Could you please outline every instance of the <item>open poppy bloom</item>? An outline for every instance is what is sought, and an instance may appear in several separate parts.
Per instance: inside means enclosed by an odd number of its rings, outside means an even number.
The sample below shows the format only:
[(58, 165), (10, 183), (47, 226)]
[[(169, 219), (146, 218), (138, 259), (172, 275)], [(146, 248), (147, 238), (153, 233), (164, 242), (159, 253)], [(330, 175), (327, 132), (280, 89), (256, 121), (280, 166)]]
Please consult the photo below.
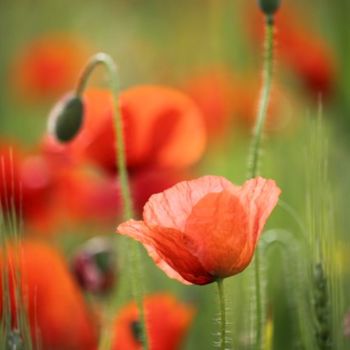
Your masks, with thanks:
[(268, 217), (277, 203), (280, 191), (273, 180), (267, 180), (260, 177), (246, 181), (241, 187), (236, 186), (226, 179), (218, 176), (205, 176), (194, 180), (181, 182), (161, 193), (153, 195), (145, 205), (143, 215), (143, 221), (130, 220), (119, 225), (117, 231), (122, 234), (127, 235), (141, 242), (145, 247), (152, 259), (169, 277), (174, 278), (186, 284), (195, 284), (202, 285), (210, 283), (218, 279), (234, 275), (245, 269), (251, 260), (258, 240)]
[[(12, 272), (19, 268), (21, 279), (21, 287), (33, 338), (36, 341), (38, 334), (42, 349), (61, 350), (96, 350), (98, 338), (97, 325), (92, 314), (88, 309), (78, 287), (75, 283), (61, 255), (54, 249), (44, 244), (27, 240), (18, 247), (18, 254), (12, 245), (7, 251), (8, 259), (4, 262), (3, 252), (0, 253), (0, 276), (2, 273), (4, 264), (8, 264), (8, 270)], [(11, 313), (14, 321), (16, 318), (16, 304), (14, 294), (13, 277), (10, 278)], [(0, 280), (0, 317), (3, 311), (2, 285)]]
[(82, 65), (86, 62), (89, 55), (89, 50), (84, 42), (67, 34), (51, 34), (34, 40), (17, 56), (13, 65), (12, 77), (16, 90), (24, 96), (30, 99), (55, 98), (70, 88), (75, 83)]
[[(147, 329), (149, 337), (150, 350), (174, 350), (178, 349), (190, 325), (194, 312), (193, 307), (179, 302), (173, 296), (166, 294), (156, 294), (145, 298), (145, 306)], [(142, 349), (142, 345), (140, 337), (140, 326), (138, 318), (138, 313), (136, 305), (133, 301), (121, 310), (114, 323), (114, 337), (112, 345), (112, 350), (138, 350)]]
[[(206, 135), (202, 115), (195, 103), (183, 93), (174, 89), (158, 86), (145, 85), (132, 88), (120, 93), (120, 109), (123, 120), (127, 162), (129, 168), (151, 165), (166, 168), (181, 168), (192, 164), (199, 160), (204, 151), (206, 140)], [(64, 147), (71, 154), (74, 159), (90, 161), (99, 166), (107, 172), (114, 174), (116, 170), (116, 155), (115, 144), (113, 99), (110, 91), (91, 89), (84, 94), (84, 118), (82, 127), (77, 136)]]

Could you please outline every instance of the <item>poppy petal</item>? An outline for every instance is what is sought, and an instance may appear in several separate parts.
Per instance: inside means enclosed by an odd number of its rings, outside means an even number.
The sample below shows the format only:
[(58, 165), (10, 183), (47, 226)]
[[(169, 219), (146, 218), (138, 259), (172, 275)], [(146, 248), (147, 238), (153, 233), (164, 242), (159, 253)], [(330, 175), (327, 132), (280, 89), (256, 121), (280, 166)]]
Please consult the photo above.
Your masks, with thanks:
[(185, 284), (206, 284), (212, 282), (215, 278), (206, 271), (197, 258), (186, 249), (182, 233), (177, 230), (158, 227), (150, 229), (141, 221), (130, 220), (120, 225), (117, 229), (119, 233), (130, 236), (143, 244), (150, 256), (159, 267), (171, 278), (176, 279)]
[(225, 277), (233, 275), (243, 270), (249, 263), (253, 254), (253, 249), (249, 248), (255, 245), (248, 244), (247, 239), (249, 236), (249, 219), (247, 213), (238, 197), (234, 195), (229, 191), (224, 191), (219, 193), (210, 193), (199, 201), (194, 207), (187, 221), (185, 232), (191, 242), (191, 249), (201, 262), (207, 271), (216, 276)]
[(215, 193), (223, 191), (221, 190), (229, 189), (233, 191), (238, 188), (226, 179), (223, 177), (215, 176), (205, 176), (195, 180), (181, 182), (165, 191), (161, 193), (151, 196), (144, 208), (143, 219), (149, 227), (159, 226), (176, 229), (183, 232), (185, 228), (186, 221), (191, 212), (194, 205), (207, 194), (212, 192)]
[(263, 228), (269, 216), (276, 205), (281, 191), (273, 180), (269, 180), (259, 177), (246, 181), (242, 187), (239, 194), (241, 200), (244, 206), (248, 208), (248, 212), (250, 223), (250, 232), (253, 236), (251, 242), (256, 242), (259, 238)]

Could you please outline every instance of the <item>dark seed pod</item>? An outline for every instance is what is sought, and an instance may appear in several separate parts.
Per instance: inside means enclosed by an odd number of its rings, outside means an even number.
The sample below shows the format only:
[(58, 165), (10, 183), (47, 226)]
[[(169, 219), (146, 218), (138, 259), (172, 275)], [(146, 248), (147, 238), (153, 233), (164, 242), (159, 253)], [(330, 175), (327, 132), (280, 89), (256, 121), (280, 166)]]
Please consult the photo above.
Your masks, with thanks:
[(281, 0), (258, 0), (258, 3), (262, 11), (263, 11), (265, 15), (270, 16), (274, 15), (279, 8), (280, 6)]
[(105, 293), (111, 290), (114, 285), (116, 278), (116, 271), (115, 255), (112, 249), (109, 240), (99, 237), (90, 240), (82, 246), (73, 258), (72, 267), (73, 272), (78, 282), (83, 289), (92, 293), (97, 294)]
[(83, 120), (83, 116), (84, 108), (83, 103), (80, 97), (75, 95), (70, 94), (64, 98), (55, 105), (50, 113), (49, 117), (48, 128), (49, 132), (54, 135), (56, 139), (63, 143), (71, 141), (75, 137), (79, 131), (81, 127)]

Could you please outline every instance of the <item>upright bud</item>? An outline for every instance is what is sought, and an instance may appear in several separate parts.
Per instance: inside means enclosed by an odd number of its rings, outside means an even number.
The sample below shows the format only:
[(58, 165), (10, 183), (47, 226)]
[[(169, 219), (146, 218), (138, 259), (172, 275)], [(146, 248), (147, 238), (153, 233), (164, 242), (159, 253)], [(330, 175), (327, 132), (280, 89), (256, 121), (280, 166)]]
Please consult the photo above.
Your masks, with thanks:
[(274, 15), (278, 9), (279, 9), (281, 0), (258, 0), (258, 3), (261, 9), (264, 13), (265, 15), (270, 16)]
[(73, 94), (69, 94), (60, 101), (55, 105), (50, 113), (48, 123), (48, 131), (56, 137), (59, 141), (63, 143), (71, 141), (75, 137), (79, 131), (81, 127), (83, 120), (83, 116), (84, 108), (83, 103), (80, 96)]

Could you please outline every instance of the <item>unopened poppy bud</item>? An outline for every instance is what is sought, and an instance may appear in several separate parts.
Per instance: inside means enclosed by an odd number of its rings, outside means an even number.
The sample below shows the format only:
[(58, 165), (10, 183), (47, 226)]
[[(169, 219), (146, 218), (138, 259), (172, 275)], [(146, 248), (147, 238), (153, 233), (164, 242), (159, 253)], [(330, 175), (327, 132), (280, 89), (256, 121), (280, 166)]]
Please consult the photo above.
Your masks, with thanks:
[(50, 113), (49, 117), (48, 128), (49, 132), (55, 136), (59, 141), (63, 142), (69, 142), (76, 136), (80, 129), (82, 124), (84, 108), (83, 103), (80, 97), (74, 94), (70, 94), (57, 103), (54, 107)]
[(279, 8), (280, 6), (281, 0), (258, 0), (258, 3), (262, 11), (268, 16), (274, 15)]
[(96, 293), (96, 294), (108, 292), (114, 285), (116, 277), (115, 266), (115, 255), (111, 248), (110, 242), (102, 238), (93, 238), (83, 245), (83, 247), (78, 251), (73, 260), (72, 268), (78, 282), (83, 289), (92, 293)]

